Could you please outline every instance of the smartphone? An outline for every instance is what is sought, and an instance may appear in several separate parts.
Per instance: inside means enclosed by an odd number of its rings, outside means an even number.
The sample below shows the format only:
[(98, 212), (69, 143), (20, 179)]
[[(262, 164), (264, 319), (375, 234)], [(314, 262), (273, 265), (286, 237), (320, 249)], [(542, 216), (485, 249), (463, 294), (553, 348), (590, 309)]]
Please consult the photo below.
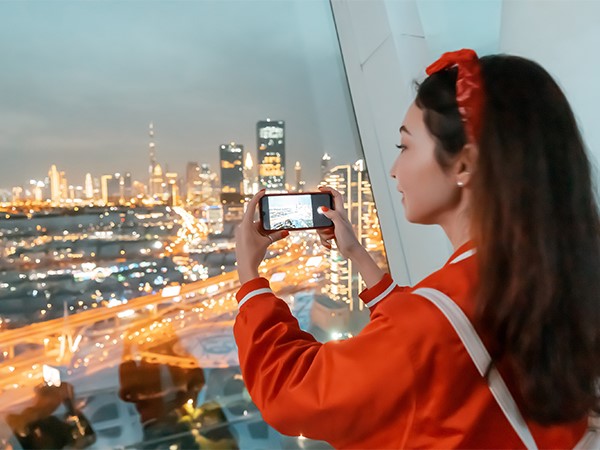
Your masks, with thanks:
[(262, 197), (259, 204), (259, 209), (260, 219), (264, 230), (268, 231), (277, 230), (301, 230), (333, 227), (333, 222), (319, 212), (321, 207), (326, 207), (333, 210), (333, 196), (329, 193), (319, 192), (317, 193), (296, 193), (268, 194)]

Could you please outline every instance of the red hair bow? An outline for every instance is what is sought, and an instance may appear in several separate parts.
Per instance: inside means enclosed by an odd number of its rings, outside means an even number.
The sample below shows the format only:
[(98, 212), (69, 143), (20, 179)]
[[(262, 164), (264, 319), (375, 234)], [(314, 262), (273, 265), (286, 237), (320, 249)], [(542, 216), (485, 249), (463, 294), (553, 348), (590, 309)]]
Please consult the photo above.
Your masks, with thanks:
[(483, 87), (479, 59), (475, 51), (468, 49), (461, 49), (461, 50), (445, 53), (436, 61), (427, 67), (426, 71), (427, 75), (431, 75), (442, 70), (456, 66), (458, 70), (456, 85), (456, 98), (460, 114), (463, 120), (468, 141), (473, 143), (477, 142), (481, 134), (483, 107)]

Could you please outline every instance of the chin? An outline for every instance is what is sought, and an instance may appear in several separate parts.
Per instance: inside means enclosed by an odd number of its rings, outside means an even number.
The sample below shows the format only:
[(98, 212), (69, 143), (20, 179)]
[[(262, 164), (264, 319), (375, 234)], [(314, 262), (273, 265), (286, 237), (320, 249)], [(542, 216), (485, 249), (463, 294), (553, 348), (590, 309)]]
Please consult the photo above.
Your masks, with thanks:
[(408, 222), (413, 224), (428, 225), (433, 225), (439, 223), (435, 219), (430, 216), (432, 215), (414, 213), (409, 211), (405, 209), (405, 217)]

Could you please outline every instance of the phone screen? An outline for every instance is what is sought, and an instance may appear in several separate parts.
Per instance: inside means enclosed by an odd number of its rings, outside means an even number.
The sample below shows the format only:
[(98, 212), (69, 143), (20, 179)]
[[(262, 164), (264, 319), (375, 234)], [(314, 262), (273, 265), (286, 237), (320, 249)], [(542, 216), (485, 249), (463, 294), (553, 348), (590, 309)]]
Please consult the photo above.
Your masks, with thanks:
[(330, 227), (334, 225), (329, 219), (319, 212), (322, 205), (332, 210), (332, 196), (327, 193), (308, 193), (304, 194), (268, 194), (261, 198), (260, 207), (260, 216), (264, 230), (292, 230), (309, 229)]

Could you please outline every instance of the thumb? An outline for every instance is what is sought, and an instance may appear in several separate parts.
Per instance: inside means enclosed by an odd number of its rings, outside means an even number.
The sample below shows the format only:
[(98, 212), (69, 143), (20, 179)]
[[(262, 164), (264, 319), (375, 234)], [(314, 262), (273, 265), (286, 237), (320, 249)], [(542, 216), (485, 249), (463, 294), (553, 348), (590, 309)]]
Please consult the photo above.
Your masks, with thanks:
[(318, 212), (326, 217), (331, 220), (335, 224), (339, 218), (339, 212), (336, 210), (329, 209), (329, 208), (325, 206), (320, 206)]
[(279, 231), (271, 233), (269, 235), (272, 240), (272, 242), (276, 242), (277, 241), (285, 238), (290, 234), (288, 230), (281, 230), (283, 231)]

